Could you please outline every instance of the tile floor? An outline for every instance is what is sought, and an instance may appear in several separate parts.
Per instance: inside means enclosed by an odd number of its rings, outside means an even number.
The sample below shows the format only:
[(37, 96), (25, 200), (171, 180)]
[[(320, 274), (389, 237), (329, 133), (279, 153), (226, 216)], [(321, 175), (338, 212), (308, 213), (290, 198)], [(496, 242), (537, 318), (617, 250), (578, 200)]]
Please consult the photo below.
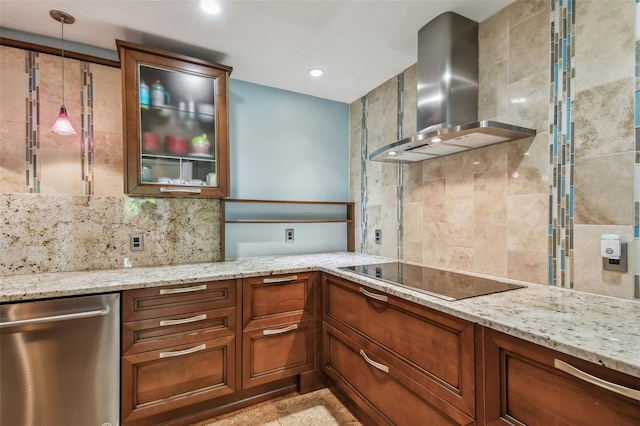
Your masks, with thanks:
[(303, 425), (334, 426), (358, 426), (362, 425), (355, 418), (327, 388), (302, 395), (295, 393), (287, 395), (249, 407), (209, 419), (191, 426), (299, 426)]

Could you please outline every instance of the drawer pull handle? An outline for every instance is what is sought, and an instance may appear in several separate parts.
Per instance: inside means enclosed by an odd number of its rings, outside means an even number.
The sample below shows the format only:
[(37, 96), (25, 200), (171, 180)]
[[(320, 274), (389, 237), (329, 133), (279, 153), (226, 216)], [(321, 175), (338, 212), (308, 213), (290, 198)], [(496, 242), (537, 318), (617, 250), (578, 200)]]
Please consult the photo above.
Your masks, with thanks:
[(604, 380), (589, 374), (559, 359), (554, 359), (554, 367), (571, 375), (579, 379), (621, 395), (640, 401), (640, 391), (633, 389)]
[(194, 316), (189, 318), (170, 320), (161, 320), (160, 322), (160, 326), (168, 326), (184, 324), (188, 323), (195, 322), (207, 319), (207, 314), (202, 314), (200, 315)]
[(198, 188), (175, 188), (161, 187), (159, 192), (166, 193), (187, 193), (200, 194), (202, 189)]
[(388, 301), (388, 297), (384, 295), (375, 294), (368, 291), (361, 287), (359, 289), (360, 293), (361, 293), (367, 297), (374, 299), (379, 301), (386, 302)]
[(206, 348), (206, 344), (201, 344), (201, 345), (191, 348), (179, 351), (163, 352), (159, 353), (159, 358), (163, 358), (179, 356), (193, 353), (207, 349)]
[(360, 349), (360, 354), (368, 364), (386, 373), (389, 373), (389, 367), (385, 365), (372, 360), (367, 355), (363, 349)]
[(170, 289), (161, 289), (160, 292), (161, 295), (170, 294), (174, 294), (192, 292), (204, 290), (208, 289), (206, 284), (204, 285), (200, 285), (189, 287), (178, 288)]
[(265, 278), (263, 279), (263, 283), (277, 283), (282, 282), (293, 281), (298, 279), (297, 275), (292, 275), (292, 276), (276, 278)]
[(281, 329), (265, 330), (263, 332), (263, 336), (272, 335), (274, 335), (288, 332), (297, 329), (297, 324), (294, 324), (287, 327)]

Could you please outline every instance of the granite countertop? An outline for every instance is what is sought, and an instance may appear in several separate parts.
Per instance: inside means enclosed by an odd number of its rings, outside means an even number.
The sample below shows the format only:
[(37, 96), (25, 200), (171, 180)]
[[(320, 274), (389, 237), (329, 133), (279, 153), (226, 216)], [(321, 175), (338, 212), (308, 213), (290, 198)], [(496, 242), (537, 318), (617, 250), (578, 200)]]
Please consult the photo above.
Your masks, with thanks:
[(483, 277), (519, 284), (525, 284), (526, 288), (454, 301), (448, 301), (406, 288), (338, 269), (342, 266), (388, 262), (396, 260), (357, 253), (323, 254), (250, 258), (223, 262), (172, 266), (129, 268), (108, 270), (0, 276), (0, 303), (116, 291), (138, 288), (206, 281), (292, 273), (320, 270), (414, 302), (491, 328), (523, 339), (640, 378), (640, 328), (637, 323), (640, 318), (640, 302), (633, 301), (493, 277)]

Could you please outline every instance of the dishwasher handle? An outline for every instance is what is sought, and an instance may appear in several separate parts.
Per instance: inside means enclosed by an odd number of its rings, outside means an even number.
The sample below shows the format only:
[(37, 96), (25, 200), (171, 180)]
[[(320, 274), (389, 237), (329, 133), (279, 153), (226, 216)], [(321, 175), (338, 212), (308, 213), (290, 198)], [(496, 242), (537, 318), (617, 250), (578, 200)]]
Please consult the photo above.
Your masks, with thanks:
[(110, 312), (108, 307), (98, 310), (79, 312), (33, 318), (21, 320), (10, 321), (4, 322), (0, 322), (0, 329), (9, 327), (18, 326), (46, 323), (69, 320), (87, 318), (101, 316), (107, 316)]

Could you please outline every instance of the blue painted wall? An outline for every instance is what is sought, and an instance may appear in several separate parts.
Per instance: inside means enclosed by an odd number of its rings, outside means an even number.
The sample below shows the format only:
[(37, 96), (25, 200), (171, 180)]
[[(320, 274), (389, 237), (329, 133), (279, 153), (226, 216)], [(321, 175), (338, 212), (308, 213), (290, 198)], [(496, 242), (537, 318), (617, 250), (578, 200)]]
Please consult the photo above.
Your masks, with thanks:
[(349, 196), (349, 112), (347, 104), (231, 79), (230, 86), (231, 180), (231, 198), (330, 201), (347, 201)]
[[(230, 84), (230, 99), (231, 198), (321, 201), (349, 201), (349, 113), (347, 104), (231, 79)], [(228, 259), (255, 256), (340, 251), (346, 250), (346, 224), (229, 224), (226, 228), (226, 255)], [(268, 206), (243, 204), (234, 206), (233, 215), (245, 218), (263, 218)], [(308, 207), (282, 205), (278, 207), (285, 217), (311, 218)], [(294, 228), (296, 242), (289, 244), (284, 242), (286, 228)], [(339, 219), (342, 209), (334, 209), (334, 217)]]

